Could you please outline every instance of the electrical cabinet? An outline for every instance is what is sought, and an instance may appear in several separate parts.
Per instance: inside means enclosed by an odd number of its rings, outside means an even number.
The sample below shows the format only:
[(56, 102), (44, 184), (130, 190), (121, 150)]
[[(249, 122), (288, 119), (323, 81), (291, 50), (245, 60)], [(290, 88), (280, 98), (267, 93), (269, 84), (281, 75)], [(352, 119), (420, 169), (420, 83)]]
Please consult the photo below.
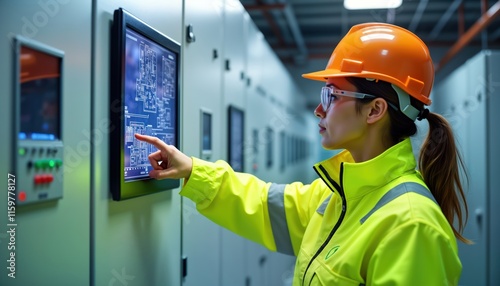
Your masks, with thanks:
[(499, 97), (500, 75), (497, 63), (500, 59), (500, 53), (496, 51), (483, 51), (472, 58), (436, 86), (434, 97), (435, 111), (444, 115), (452, 125), (458, 146), (462, 152), (468, 175), (468, 183), (464, 181), (469, 213), (467, 225), (464, 231), (464, 236), (473, 241), (474, 245), (466, 245), (459, 242), (459, 253), (463, 266), (462, 276), (459, 285), (498, 285), (499, 281), (498, 267), (500, 258), (498, 247), (494, 242), (499, 240), (499, 224), (495, 222), (495, 218), (499, 216), (498, 208), (490, 204), (498, 201), (499, 197), (496, 191), (500, 187), (498, 179), (500, 157), (496, 147), (500, 142), (499, 130), (496, 126), (499, 119), (498, 112), (500, 105)]

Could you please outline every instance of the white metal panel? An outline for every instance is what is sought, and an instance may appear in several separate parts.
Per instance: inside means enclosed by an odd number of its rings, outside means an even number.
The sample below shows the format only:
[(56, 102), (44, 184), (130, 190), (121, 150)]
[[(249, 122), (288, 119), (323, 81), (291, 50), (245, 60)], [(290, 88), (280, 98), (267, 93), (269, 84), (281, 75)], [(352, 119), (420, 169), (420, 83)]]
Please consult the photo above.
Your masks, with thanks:
[(486, 78), (488, 83), (487, 90), (487, 107), (488, 121), (487, 125), (488, 139), (488, 193), (487, 201), (488, 199), (489, 233), (488, 237), (489, 245), (488, 253), (489, 275), (488, 279), (489, 285), (500, 285), (500, 249), (500, 223), (497, 221), (500, 216), (500, 208), (497, 206), (500, 201), (500, 148), (500, 129), (498, 125), (500, 121), (500, 62), (500, 51), (492, 51), (488, 58), (487, 64), (488, 68)]
[[(184, 97), (183, 106), (183, 127), (184, 132), (183, 151), (190, 156), (200, 157), (201, 144), (200, 109), (202, 108), (212, 113), (212, 153), (210, 161), (224, 158), (225, 154), (222, 149), (226, 113), (222, 103), (222, 65), (224, 61), (223, 46), (223, 1), (189, 0), (185, 2), (185, 10), (184, 27), (192, 25), (196, 41), (189, 43), (183, 38), (183, 93)], [(193, 202), (183, 197), (182, 244), (182, 253), (187, 259), (187, 275), (183, 280), (183, 285), (221, 285), (221, 248), (220, 244), (221, 234), (221, 228), (199, 214)]]
[[(246, 59), (247, 41), (245, 28), (249, 20), (249, 18), (240, 2), (236, 0), (226, 0), (224, 6), (224, 38), (223, 43), (224, 47), (223, 88), (223, 109), (221, 113), (224, 117), (222, 130), (225, 130), (225, 139), (222, 145), (227, 160), (228, 141), (227, 137), (228, 131), (228, 127), (227, 108), (231, 105), (241, 109), (245, 112), (244, 118), (245, 130), (242, 130), (244, 135), (249, 122), (245, 106), (246, 66)], [(245, 240), (241, 237), (226, 230), (221, 230), (221, 269), (222, 267), (221, 285), (226, 286), (244, 286), (246, 279), (245, 263), (246, 259), (244, 250)], [(245, 136), (243, 144), (249, 139)]]
[(466, 78), (462, 79), (467, 84), (466, 97), (461, 103), (458, 115), (463, 123), (462, 127), (465, 131), (464, 141), (465, 161), (469, 177), (469, 185), (467, 190), (467, 201), (469, 209), (469, 219), (463, 235), (473, 241), (474, 245), (459, 244), (459, 251), (463, 267), (460, 284), (467, 285), (486, 285), (487, 273), (487, 249), (488, 217), (486, 213), (487, 177), (486, 114), (487, 90), (486, 75), (486, 58), (484, 53), (480, 53), (470, 60), (461, 68), (467, 71)]
[[(258, 139), (249, 141), (252, 147), (249, 152), (251, 160), (247, 165), (254, 174), (261, 179), (272, 182), (287, 183), (304, 179), (311, 165), (299, 164), (302, 168), (288, 163), (285, 158), (285, 169), (281, 168), (282, 150), (287, 157), (289, 151), (286, 142), (281, 142), (280, 133), (284, 132), (286, 139), (293, 134), (307, 138), (314, 130), (307, 125), (307, 119), (303, 122), (289, 112), (293, 111), (297, 115), (303, 116), (306, 111), (303, 104), (299, 104), (302, 97), (301, 91), (297, 89), (290, 76), (261, 34), (253, 25), (248, 26), (248, 73), (252, 80), (246, 90), (247, 100), (248, 128), (247, 133), (251, 139), (255, 131)], [(250, 279), (250, 285), (282, 285), (290, 281), (290, 277), (293, 272), (295, 257), (271, 252), (263, 247), (252, 242), (248, 242), (246, 246), (248, 258), (248, 268), (247, 272)], [(273, 163), (271, 167), (266, 166), (268, 159), (266, 150), (269, 138), (265, 135), (268, 127), (273, 128)], [(254, 147), (258, 151), (256, 155), (252, 152)]]
[[(91, 3), (78, 1), (0, 1), (0, 15), (2, 22), (0, 32), (3, 36), (0, 42), (0, 59), (2, 63), (0, 67), (0, 128), (4, 134), (0, 139), (0, 172), (3, 178), (3, 191), (0, 197), (0, 255), (4, 263), (0, 270), (0, 285), (7, 285), (89, 285), (89, 224), (90, 162), (89, 151), (91, 147), (88, 136), (90, 129), (90, 109)], [(11, 144), (13, 120), (12, 106), (14, 73), (13, 68), (13, 50), (12, 39), (13, 35), (21, 35), (65, 52), (62, 78), (63, 82), (61, 115), (62, 125), (62, 137), (65, 146), (64, 167), (63, 198), (58, 200), (37, 205), (16, 208), (15, 218), (17, 225), (15, 236), (15, 249), (7, 250), (8, 243), (12, 242), (10, 234), (7, 234), (7, 175), (10, 170), (12, 146)], [(7, 276), (7, 254), (10, 250), (16, 253), (16, 279)], [(16, 177), (16, 180), (30, 180), (31, 178)]]
[(246, 60), (247, 42), (245, 25), (250, 20), (243, 7), (239, 1), (235, 0), (225, 0), (224, 11), (224, 62), (224, 92), (224, 100), (227, 105), (232, 104), (240, 107), (244, 107), (244, 93), (246, 69)]
[(491, 244), (488, 240), (488, 236), (494, 224), (491, 214), (488, 210), (488, 201), (492, 202), (491, 197), (492, 192), (488, 193), (488, 184), (495, 175), (491, 176), (491, 162), (497, 160), (492, 160), (492, 152), (496, 152), (496, 148), (491, 148), (491, 138), (495, 131), (488, 127), (494, 125), (491, 120), (491, 113), (489, 108), (494, 100), (491, 84), (494, 73), (488, 70), (486, 62), (490, 52), (481, 52), (457, 69), (441, 82), (437, 88), (435, 100), (437, 104), (437, 110), (443, 113), (451, 123), (457, 140), (458, 147), (462, 153), (469, 177), (468, 185), (465, 179), (463, 183), (465, 188), (469, 210), (469, 215), (467, 225), (464, 231), (464, 236), (473, 241), (474, 245), (466, 245), (459, 242), (459, 255), (463, 265), (462, 275), (460, 281), (460, 285), (496, 285), (488, 282), (488, 276), (493, 277), (497, 271), (492, 268)]

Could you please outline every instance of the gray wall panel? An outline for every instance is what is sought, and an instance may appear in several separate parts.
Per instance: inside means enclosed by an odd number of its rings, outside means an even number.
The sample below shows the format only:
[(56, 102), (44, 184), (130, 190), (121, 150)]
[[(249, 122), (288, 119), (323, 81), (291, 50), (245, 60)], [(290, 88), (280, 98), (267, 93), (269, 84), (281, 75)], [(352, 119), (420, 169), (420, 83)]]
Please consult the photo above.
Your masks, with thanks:
[[(318, 142), (316, 123), (310, 110), (304, 110), (305, 104), (301, 93), (282, 64), (251, 21), (238, 0), (115, 1), (109, 0), (83, 1), (57, 0), (24, 1), (1, 1), (0, 8), (1, 25), (0, 58), (4, 64), (0, 65), (0, 128), (8, 134), (0, 139), (0, 166), (0, 173), (7, 174), (11, 163), (12, 89), (12, 35), (20, 34), (65, 51), (63, 106), (63, 137), (66, 148), (65, 157), (64, 197), (57, 201), (18, 209), (16, 215), (18, 224), (16, 239), (17, 279), (7, 279), (6, 267), (0, 269), (0, 285), (246, 285), (247, 276), (251, 285), (275, 285), (287, 282), (295, 258), (272, 253), (264, 248), (222, 229), (198, 214), (192, 202), (179, 196), (177, 189), (119, 202), (112, 201), (109, 192), (109, 169), (115, 167), (115, 162), (109, 162), (109, 144), (109, 133), (114, 128), (109, 121), (110, 30), (114, 11), (121, 6), (156, 29), (182, 44), (182, 115), (181, 150), (188, 155), (200, 157), (200, 107), (212, 111), (213, 151), (210, 160), (227, 159), (227, 105), (232, 104), (245, 110), (245, 171), (251, 172), (251, 131), (256, 128), (260, 133), (257, 175), (264, 180), (286, 182), (311, 180), (315, 175), (311, 167), (313, 156), (286, 166), (286, 170), (280, 170), (280, 130)], [(274, 127), (273, 167), (266, 169), (265, 132), (267, 126)], [(7, 215), (0, 217), (0, 257), (7, 257)], [(184, 41), (186, 24), (193, 24), (197, 42), (189, 44)], [(181, 255), (188, 256), (188, 277), (181, 279)], [(0, 212), (7, 213), (6, 196), (0, 196)], [(229, 70), (225, 69), (225, 59), (230, 60)], [(259, 95), (259, 89), (266, 91), (268, 96)], [(215, 49), (219, 57), (213, 58)]]
[(459, 242), (459, 253), (463, 266), (463, 270), (460, 285), (497, 285), (500, 280), (498, 271), (500, 263), (500, 249), (496, 242), (500, 237), (500, 228), (495, 219), (500, 215), (496, 204), (500, 199), (498, 193), (499, 179), (498, 175), (500, 168), (498, 162), (500, 158), (498, 146), (500, 139), (497, 123), (500, 119), (497, 110), (500, 106), (498, 91), (500, 80), (500, 71), (497, 66), (500, 59), (498, 51), (483, 51), (472, 58), (442, 81), (436, 88), (436, 98), (437, 110), (445, 115), (452, 124), (460, 147), (463, 151), (465, 163), (469, 173), (469, 184), (466, 189), (469, 212), (468, 223), (463, 234), (475, 243), (469, 246)]
[[(237, 107), (244, 111), (244, 133), (243, 151), (246, 156), (248, 138), (245, 132), (251, 124), (251, 115), (246, 106), (245, 81), (247, 58), (247, 38), (245, 29), (248, 22), (249, 18), (240, 2), (235, 0), (226, 0), (224, 7), (224, 60), (228, 62), (229, 66), (224, 66), (222, 95), (223, 93), (223, 104), (224, 124), (221, 130), (225, 130), (225, 139), (222, 145), (224, 152), (224, 158), (228, 159), (228, 128), (227, 109), (229, 105)], [(221, 286), (244, 286), (246, 271), (244, 265), (246, 259), (244, 250), (245, 240), (235, 234), (223, 229), (221, 233)], [(249, 172), (242, 166), (245, 172)]]
[(487, 136), (486, 119), (486, 91), (487, 87), (485, 81), (486, 67), (485, 63), (486, 59), (484, 54), (482, 52), (468, 61), (462, 68), (467, 70), (466, 78), (461, 80), (467, 83), (466, 98), (458, 104), (459, 108), (458, 116), (462, 119), (462, 127), (465, 131), (465, 135), (463, 139), (465, 143), (462, 147), (466, 150), (464, 159), (467, 166), (469, 177), (469, 187), (467, 191), (467, 200), (469, 207), (469, 221), (463, 234), (476, 244), (472, 245), (459, 244), (459, 248), (464, 270), (461, 278), (460, 283), (466, 285), (486, 285), (487, 273), (487, 237), (489, 217), (487, 215), (487, 189), (486, 185), (487, 177), (487, 147), (486, 140)]
[[(65, 147), (64, 166), (63, 198), (52, 202), (17, 208), (16, 213), (16, 279), (8, 278), (5, 260), (0, 270), (0, 285), (89, 285), (89, 223), (90, 161), (89, 157), (90, 143), (87, 135), (90, 129), (90, 81), (91, 3), (78, 1), (48, 1), (1, 1), (0, 8), (1, 26), (0, 57), (2, 64), (0, 68), (0, 87), (1, 91), (0, 118), (0, 129), (8, 133), (0, 138), (0, 172), (5, 179), (5, 186), (10, 159), (11, 147), (9, 138), (13, 136), (9, 128), (13, 125), (11, 104), (13, 96), (12, 83), (13, 78), (12, 63), (12, 37), (16, 33), (61, 50), (65, 52), (63, 78), (62, 135)], [(0, 257), (7, 257), (6, 215), (7, 193), (3, 191), (0, 200)], [(32, 180), (32, 178), (17, 178), (17, 180)]]
[(488, 108), (487, 112), (488, 116), (488, 134), (489, 138), (488, 143), (489, 148), (488, 159), (489, 164), (488, 169), (488, 177), (489, 181), (488, 186), (489, 191), (488, 204), (490, 222), (489, 244), (489, 285), (500, 285), (500, 250), (500, 224), (498, 220), (500, 216), (500, 208), (497, 206), (500, 201), (500, 147), (500, 129), (498, 125), (500, 121), (500, 65), (500, 51), (492, 51), (487, 62), (488, 68), (487, 78), (488, 82)]
[[(223, 141), (226, 128), (226, 110), (222, 103), (222, 66), (224, 61), (223, 46), (223, 16), (224, 10), (223, 1), (189, 0), (185, 2), (185, 11), (184, 26), (191, 25), (196, 38), (195, 42), (187, 43), (183, 38), (183, 75), (183, 122), (184, 130), (183, 151), (190, 156), (200, 157), (201, 145), (200, 109), (202, 108), (212, 113), (212, 156), (207, 160), (214, 161), (225, 158), (226, 154), (222, 148)], [(221, 228), (199, 214), (194, 203), (188, 199), (182, 198), (182, 254), (188, 258), (188, 267), (187, 276), (183, 281), (183, 285), (195, 286), (200, 285), (221, 285)], [(214, 58), (214, 51), (218, 56)]]

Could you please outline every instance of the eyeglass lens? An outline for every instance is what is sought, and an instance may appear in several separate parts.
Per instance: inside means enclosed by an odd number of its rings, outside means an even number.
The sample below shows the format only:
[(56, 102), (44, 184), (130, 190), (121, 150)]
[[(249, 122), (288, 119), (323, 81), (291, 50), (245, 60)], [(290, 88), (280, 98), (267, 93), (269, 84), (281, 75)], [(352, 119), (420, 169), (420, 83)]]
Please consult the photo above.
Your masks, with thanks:
[(330, 106), (331, 102), (331, 96), (330, 96), (333, 91), (330, 87), (322, 87), (321, 92), (321, 104), (324, 112), (326, 112)]

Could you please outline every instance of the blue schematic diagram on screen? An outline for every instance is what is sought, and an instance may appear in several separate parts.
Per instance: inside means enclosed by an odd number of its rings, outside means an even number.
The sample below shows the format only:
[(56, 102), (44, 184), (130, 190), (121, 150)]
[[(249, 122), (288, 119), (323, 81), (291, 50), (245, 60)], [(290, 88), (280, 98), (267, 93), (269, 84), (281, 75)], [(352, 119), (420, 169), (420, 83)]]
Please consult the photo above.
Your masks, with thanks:
[(157, 151), (152, 145), (136, 140), (133, 134), (138, 133), (157, 137), (168, 144), (175, 144), (176, 113), (175, 115), (177, 80), (176, 76), (177, 60), (175, 54), (132, 30), (128, 30), (126, 36), (126, 47), (125, 72), (126, 76), (124, 100), (124, 108), (125, 152), (124, 163), (125, 181), (147, 178), (151, 168), (148, 158), (148, 154)]

